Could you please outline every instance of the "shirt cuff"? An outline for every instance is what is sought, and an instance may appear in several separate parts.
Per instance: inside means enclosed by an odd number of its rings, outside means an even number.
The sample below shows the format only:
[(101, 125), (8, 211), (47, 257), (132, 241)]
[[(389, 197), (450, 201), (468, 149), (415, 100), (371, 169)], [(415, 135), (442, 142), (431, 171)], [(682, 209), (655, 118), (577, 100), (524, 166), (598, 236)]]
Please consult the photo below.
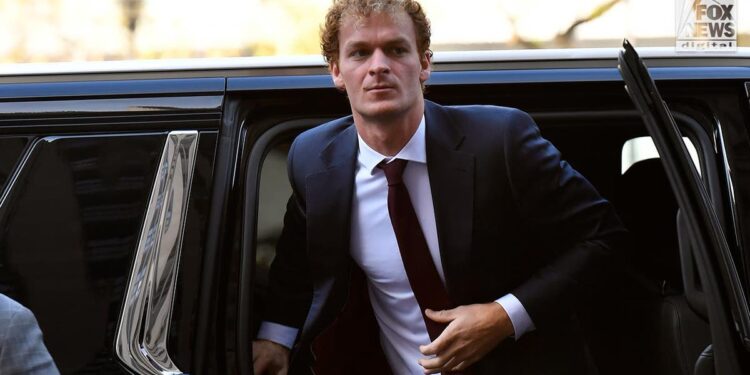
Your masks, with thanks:
[(519, 300), (514, 295), (510, 293), (494, 301), (503, 307), (508, 315), (514, 328), (514, 338), (517, 340), (525, 333), (535, 330), (535, 326), (531, 318)]
[(257, 337), (258, 339), (262, 339), (272, 341), (286, 347), (291, 350), (292, 347), (296, 339), (299, 329), (267, 321), (262, 321)]

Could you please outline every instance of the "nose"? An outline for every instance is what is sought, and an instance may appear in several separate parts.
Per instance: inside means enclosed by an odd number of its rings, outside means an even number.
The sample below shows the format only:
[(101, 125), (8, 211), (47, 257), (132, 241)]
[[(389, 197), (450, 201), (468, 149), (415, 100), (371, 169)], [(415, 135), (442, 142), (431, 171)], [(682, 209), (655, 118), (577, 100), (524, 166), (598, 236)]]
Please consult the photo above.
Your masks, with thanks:
[(371, 62), (369, 72), (370, 75), (376, 75), (390, 72), (390, 66), (389, 68), (390, 59), (382, 50), (378, 48), (373, 53), (371, 56)]

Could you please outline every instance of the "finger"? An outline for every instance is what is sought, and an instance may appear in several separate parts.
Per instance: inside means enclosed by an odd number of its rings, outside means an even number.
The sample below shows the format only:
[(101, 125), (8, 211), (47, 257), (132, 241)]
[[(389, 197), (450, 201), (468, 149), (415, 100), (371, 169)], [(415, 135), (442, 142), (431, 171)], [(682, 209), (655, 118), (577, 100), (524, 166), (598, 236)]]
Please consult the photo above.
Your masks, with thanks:
[(419, 345), (419, 349), (422, 355), (429, 356), (435, 355), (443, 351), (444, 341), (446, 340), (441, 340), (441, 337), (438, 337), (436, 340), (429, 344), (425, 345)]
[(423, 372), (425, 374), (434, 374), (439, 373), (442, 371), (439, 369), (434, 369), (430, 370), (424, 369)]
[[(418, 360), (418, 363), (425, 369), (426, 373), (430, 373), (439, 372), (443, 369), (445, 364), (448, 362), (451, 357), (445, 356), (437, 356), (430, 358), (423, 358)], [(430, 370), (432, 372), (426, 372)]]
[(450, 325), (433, 341), (429, 344), (420, 346), (419, 349), (423, 355), (428, 356), (436, 355), (439, 353), (444, 355), (448, 347), (451, 346), (455, 339), (454, 331)]
[(449, 323), (455, 319), (455, 309), (435, 311), (430, 309), (426, 309), (425, 314), (428, 318), (436, 322), (443, 323)]
[[(465, 369), (466, 367), (467, 362), (465, 361), (461, 361), (458, 365), (454, 366), (450, 371), (461, 371)], [(446, 367), (448, 367), (447, 365)]]
[(448, 371), (455, 368), (456, 364), (461, 362), (462, 361), (458, 360), (456, 356), (454, 356), (451, 358), (442, 366), (442, 371)]
[[(437, 341), (441, 339), (440, 336), (434, 343), (427, 346), (420, 347), (420, 349), (436, 344), (436, 352), (424, 355), (431, 357), (429, 358), (423, 358), (419, 360), (420, 365), (426, 368), (444, 367), (447, 362), (453, 358), (458, 356), (457, 346), (453, 344), (453, 339), (445, 339), (445, 341), (439, 342)], [(463, 360), (466, 356), (459, 356), (459, 359)], [(423, 353), (427, 351), (423, 349)]]
[(447, 344), (446, 339), (442, 338), (442, 333), (436, 340), (431, 343), (427, 345), (419, 345), (419, 349), (422, 355), (429, 356), (436, 355), (440, 353), (444, 352), (444, 349)]

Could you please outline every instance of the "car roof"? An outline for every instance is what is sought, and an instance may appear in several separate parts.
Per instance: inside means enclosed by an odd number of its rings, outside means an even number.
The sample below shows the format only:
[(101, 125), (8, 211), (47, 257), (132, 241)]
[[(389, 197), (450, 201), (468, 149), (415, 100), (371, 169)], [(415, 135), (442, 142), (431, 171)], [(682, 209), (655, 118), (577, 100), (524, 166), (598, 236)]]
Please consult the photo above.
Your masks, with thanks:
[[(215, 72), (211, 76), (221, 75), (234, 76), (245, 74), (252, 71), (252, 75), (304, 74), (320, 74), (326, 72), (326, 63), (320, 55), (308, 55), (306, 56), (264, 57), (205, 58), (76, 62), (0, 64), (0, 77), (20, 77), (131, 73), (182, 72)], [(587, 49), (546, 49), (524, 50), (469, 51), (436, 52), (433, 61), (435, 70), (480, 69), (505, 69), (584, 68), (615, 67), (619, 48), (589, 48)], [(652, 66), (747, 66), (747, 60), (750, 56), (750, 47), (739, 47), (736, 52), (707, 52), (695, 53), (675, 52), (675, 48), (665, 47), (637, 48), (643, 59)]]

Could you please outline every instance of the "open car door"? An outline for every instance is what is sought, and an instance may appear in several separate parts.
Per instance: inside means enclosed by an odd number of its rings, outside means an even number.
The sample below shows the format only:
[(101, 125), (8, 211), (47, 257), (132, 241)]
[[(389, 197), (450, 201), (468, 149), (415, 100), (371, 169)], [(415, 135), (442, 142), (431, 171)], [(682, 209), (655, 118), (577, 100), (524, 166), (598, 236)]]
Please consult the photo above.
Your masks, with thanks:
[[(662, 99), (647, 69), (630, 43), (626, 39), (618, 59), (620, 72), (625, 82), (625, 88), (641, 115), (648, 131), (653, 139), (681, 212), (692, 250), (701, 285), (711, 332), (711, 344), (706, 349), (695, 370), (696, 375), (713, 374), (726, 374), (733, 375), (750, 374), (748, 359), (750, 351), (750, 312), (742, 283), (725, 234), (705, 187), (682, 140), (682, 136), (666, 104)], [(696, 280), (685, 280), (686, 286)]]

